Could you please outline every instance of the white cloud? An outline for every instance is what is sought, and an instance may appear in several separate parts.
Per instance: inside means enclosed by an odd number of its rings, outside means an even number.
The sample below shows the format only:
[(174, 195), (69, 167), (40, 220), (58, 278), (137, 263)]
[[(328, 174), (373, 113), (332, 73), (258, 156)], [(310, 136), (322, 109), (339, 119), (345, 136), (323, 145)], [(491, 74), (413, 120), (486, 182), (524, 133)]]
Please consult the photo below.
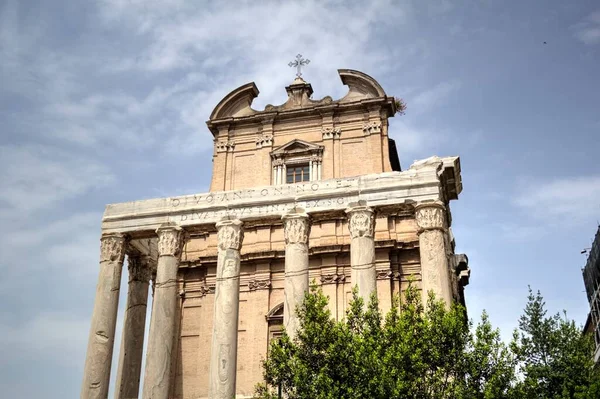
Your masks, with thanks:
[(600, 10), (594, 12), (589, 15), (581, 22), (573, 26), (573, 30), (574, 28), (576, 38), (587, 45), (591, 45), (600, 43)]
[(114, 178), (112, 174), (106, 166), (85, 156), (72, 153), (55, 147), (42, 145), (0, 145), (0, 181), (3, 187), (0, 191), (0, 216), (15, 212), (21, 212), (25, 214), (54, 205), (58, 202), (79, 196), (94, 188), (103, 187), (113, 182)]
[[(412, 11), (408, 5), (399, 5), (386, 1), (341, 4), (337, 1), (277, 2), (229, 2), (227, 6), (178, 1), (160, 2), (122, 2), (113, 0), (103, 2), (100, 10), (107, 28), (121, 29), (125, 24), (140, 43), (134, 55), (122, 57), (117, 64), (104, 64), (109, 73), (136, 73), (145, 76), (166, 76), (171, 73), (189, 76), (197, 71), (210, 71), (210, 78), (203, 76), (195, 81), (185, 78), (176, 84), (182, 87), (174, 93), (162, 90), (163, 95), (148, 112), (134, 118), (145, 119), (154, 115), (161, 115), (160, 119), (149, 126), (144, 126), (146, 134), (159, 140), (163, 138), (161, 151), (180, 154), (191, 154), (213, 147), (204, 124), (213, 108), (226, 94), (238, 86), (254, 80), (262, 93), (253, 106), (259, 109), (268, 103), (284, 102), (286, 97), (283, 87), (291, 82), (294, 72), (286, 65), (299, 51), (312, 60), (305, 74), (306, 79), (321, 82), (315, 89), (315, 96), (333, 95), (341, 97), (346, 93), (333, 66), (361, 69), (376, 76), (395, 67), (390, 61), (392, 53), (389, 49), (372, 45), (373, 35), (383, 26), (393, 20), (395, 28), (400, 29), (409, 22), (407, 15)], [(142, 135), (134, 132), (131, 137)]]
[(461, 85), (459, 81), (448, 81), (446, 82), (442, 82), (433, 87), (421, 92), (411, 99), (408, 99), (412, 110), (418, 113), (426, 111), (437, 105), (438, 105), (448, 98), (450, 94), (451, 94), (459, 89)]
[(530, 215), (549, 224), (561, 224), (574, 225), (578, 223), (594, 219), (600, 216), (600, 176), (593, 175), (568, 178), (559, 178), (549, 181), (533, 181), (526, 185), (523, 185), (513, 202), (517, 206), (521, 208)]

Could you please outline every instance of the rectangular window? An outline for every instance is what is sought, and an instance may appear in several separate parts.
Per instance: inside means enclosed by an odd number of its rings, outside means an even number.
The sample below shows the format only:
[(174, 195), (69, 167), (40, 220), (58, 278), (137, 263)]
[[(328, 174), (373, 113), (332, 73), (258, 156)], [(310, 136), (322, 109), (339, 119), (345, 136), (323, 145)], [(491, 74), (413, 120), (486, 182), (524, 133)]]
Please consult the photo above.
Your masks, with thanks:
[(304, 164), (300, 165), (288, 165), (286, 169), (287, 169), (286, 182), (288, 184), (301, 182), (310, 181), (310, 169), (308, 164)]

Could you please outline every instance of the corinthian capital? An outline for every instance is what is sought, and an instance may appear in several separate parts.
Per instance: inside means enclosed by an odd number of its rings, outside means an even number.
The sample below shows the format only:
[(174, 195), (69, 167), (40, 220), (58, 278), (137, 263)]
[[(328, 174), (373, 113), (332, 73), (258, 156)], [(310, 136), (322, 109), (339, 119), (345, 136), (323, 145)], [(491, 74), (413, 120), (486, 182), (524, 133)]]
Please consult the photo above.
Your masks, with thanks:
[(310, 233), (310, 225), (309, 216), (305, 213), (293, 213), (282, 216), (283, 221), (285, 244), (294, 244), (296, 243), (307, 244)]
[(348, 225), (351, 237), (354, 238), (366, 236), (367, 237), (374, 237), (375, 217), (373, 209), (366, 206), (355, 206), (346, 210), (346, 214), (348, 215)]
[(181, 227), (173, 224), (165, 224), (157, 229), (158, 239), (158, 256), (180, 256), (184, 239), (184, 232)]
[(113, 233), (111, 234), (106, 234), (102, 235), (101, 240), (101, 255), (100, 260), (101, 262), (108, 261), (117, 261), (121, 263), (123, 262), (125, 253), (126, 239), (125, 235), (118, 233)]
[(415, 209), (415, 215), (418, 226), (420, 230), (443, 229), (445, 228), (445, 207), (441, 202), (437, 201), (435, 202), (418, 204)]
[(243, 223), (239, 220), (225, 220), (215, 223), (218, 231), (218, 245), (219, 249), (224, 250), (231, 249), (240, 250), (243, 239)]

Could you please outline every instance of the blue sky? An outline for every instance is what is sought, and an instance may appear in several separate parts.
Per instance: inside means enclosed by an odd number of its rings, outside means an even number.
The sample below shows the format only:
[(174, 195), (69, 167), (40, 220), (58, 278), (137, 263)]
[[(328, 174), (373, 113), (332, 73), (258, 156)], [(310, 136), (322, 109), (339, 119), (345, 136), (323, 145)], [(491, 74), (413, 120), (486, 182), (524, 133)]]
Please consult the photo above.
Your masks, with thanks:
[(339, 68), (359, 69), (376, 78), (388, 94), (404, 98), (408, 105), (407, 115), (391, 119), (390, 132), (396, 142), (403, 167), (428, 156), (461, 155), (464, 187), (460, 200), (452, 203), (457, 250), (468, 254), (473, 275), (466, 294), (470, 315), (476, 319), (483, 309), (508, 338), (525, 302), (528, 284), (542, 292), (552, 313), (564, 309), (581, 324), (588, 312), (580, 270), (586, 260), (580, 249), (590, 246), (600, 215), (600, 77), (600, 5), (594, 1), (406, 1), (202, 2), (177, 0), (29, 1), (1, 0), (0, 9), (0, 225), (0, 392), (11, 398), (67, 398), (78, 397), (98, 268), (100, 223), (104, 204), (207, 191), (211, 172), (212, 137), (205, 125), (211, 110), (228, 91), (253, 80), (262, 91), (254, 106), (282, 103), (295, 72), (286, 65), (299, 52), (312, 60), (303, 76), (313, 85), (315, 98), (346, 93), (335, 71)]

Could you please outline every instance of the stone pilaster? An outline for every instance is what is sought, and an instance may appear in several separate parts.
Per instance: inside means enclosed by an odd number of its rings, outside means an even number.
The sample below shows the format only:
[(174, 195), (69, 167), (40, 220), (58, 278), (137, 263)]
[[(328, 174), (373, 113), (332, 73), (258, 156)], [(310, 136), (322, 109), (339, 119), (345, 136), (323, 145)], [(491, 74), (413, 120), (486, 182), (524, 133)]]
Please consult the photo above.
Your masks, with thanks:
[(157, 229), (158, 239), (158, 259), (151, 319), (147, 351), (143, 395), (143, 399), (168, 399), (171, 372), (172, 356), (176, 323), (178, 298), (177, 291), (177, 274), (184, 238), (184, 231), (179, 227), (173, 224), (166, 224)]
[(358, 287), (358, 294), (363, 299), (365, 306), (369, 303), (371, 294), (376, 292), (375, 246), (374, 240), (375, 220), (374, 210), (364, 205), (359, 205), (346, 209), (348, 217), (348, 223), (351, 239), (351, 284)]
[(243, 240), (243, 231), (242, 222), (238, 220), (224, 220), (216, 224), (218, 232), (218, 245), (217, 268), (213, 329), (209, 375), (209, 399), (230, 399), (235, 397), (236, 383), (237, 345), (239, 310), (240, 262), (240, 250)]
[(446, 255), (445, 242), (445, 237), (447, 226), (445, 218), (445, 208), (442, 202), (436, 201), (435, 202), (423, 203), (416, 206), (415, 211), (415, 215), (418, 226), (422, 287), (424, 304), (427, 304), (428, 292), (431, 291), (435, 294), (437, 299), (443, 299), (449, 307), (452, 302), (452, 293), (450, 281), (448, 259)]
[(101, 237), (100, 269), (92, 318), (83, 378), (81, 397), (88, 399), (94, 398), (105, 399), (108, 395), (114, 341), (118, 307), (120, 285), (126, 242), (125, 236), (121, 234), (106, 234)]
[(284, 237), (286, 245), (285, 250), (285, 271), (284, 306), (284, 326), (289, 336), (293, 339), (299, 326), (299, 322), (296, 311), (297, 307), (301, 305), (304, 298), (305, 292), (309, 290), (309, 265), (308, 240), (310, 233), (310, 223), (308, 215), (302, 211), (295, 213), (291, 213), (283, 216)]
[(138, 255), (134, 256), (128, 255), (128, 271), (129, 275), (127, 303), (125, 311), (123, 333), (122, 337), (116, 385), (116, 399), (130, 399), (139, 397), (141, 371), (143, 352), (144, 334), (146, 318), (149, 282), (151, 275), (150, 263), (147, 256)]

